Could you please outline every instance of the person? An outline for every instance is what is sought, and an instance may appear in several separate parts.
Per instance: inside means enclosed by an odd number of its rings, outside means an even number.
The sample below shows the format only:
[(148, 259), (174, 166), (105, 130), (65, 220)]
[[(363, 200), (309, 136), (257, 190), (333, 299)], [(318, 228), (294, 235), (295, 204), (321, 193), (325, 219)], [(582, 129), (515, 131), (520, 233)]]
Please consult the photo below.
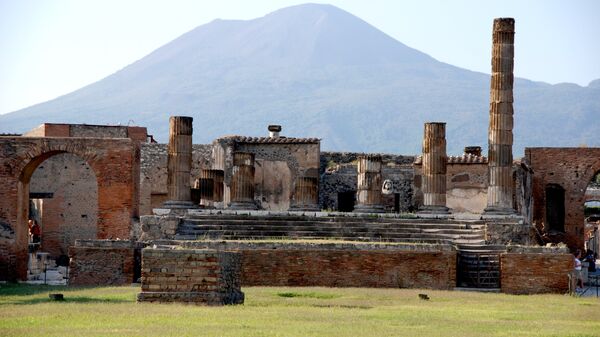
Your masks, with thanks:
[(588, 262), (588, 272), (592, 272), (590, 273), (596, 272), (596, 255), (591, 249), (587, 249), (585, 256), (583, 259), (583, 261)]
[(31, 242), (32, 236), (32, 231), (33, 221), (34, 220), (30, 219), (28, 221), (28, 231), (30, 239)]
[(38, 223), (34, 220), (30, 220), (31, 223), (32, 221), (32, 224), (30, 228), (30, 235), (33, 243), (40, 243), (41, 239), (41, 228)]
[(575, 253), (574, 256), (574, 266), (575, 264), (574, 270), (575, 278), (576, 292), (580, 292), (583, 291), (584, 284), (583, 283), (582, 263), (581, 258), (581, 254), (582, 256), (581, 250), (578, 249)]

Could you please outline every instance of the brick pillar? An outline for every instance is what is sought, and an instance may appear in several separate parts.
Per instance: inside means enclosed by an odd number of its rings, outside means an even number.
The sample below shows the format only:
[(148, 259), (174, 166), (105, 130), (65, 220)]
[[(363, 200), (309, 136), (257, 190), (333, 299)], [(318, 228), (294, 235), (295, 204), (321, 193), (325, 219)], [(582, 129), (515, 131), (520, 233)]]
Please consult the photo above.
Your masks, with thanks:
[(381, 175), (382, 159), (380, 155), (362, 155), (358, 157), (357, 173), (357, 204), (353, 212), (370, 213), (381, 213), (385, 211), (381, 203), (382, 187), (382, 179)]
[(418, 213), (425, 214), (448, 214), (449, 210), (446, 206), (446, 177), (447, 161), (445, 131), (445, 123), (424, 123), (424, 135), (422, 151), (422, 165), (423, 169), (422, 180), (422, 188), (424, 199), (423, 206)]
[(291, 203), (290, 210), (295, 211), (319, 211), (318, 202), (318, 187), (319, 183), (317, 177), (309, 177), (304, 176), (296, 178), (295, 182), (293, 199)]
[(191, 200), (190, 177), (192, 158), (192, 135), (193, 129), (192, 127), (193, 117), (171, 116), (169, 122), (170, 123), (168, 153), (168, 177), (167, 181), (168, 195), (168, 200), (164, 203), (164, 207), (169, 208), (193, 208), (195, 206)]
[(200, 171), (200, 175), (197, 180), (197, 184), (196, 188), (200, 190), (200, 200), (199, 205), (207, 208), (214, 208), (216, 203), (221, 202), (223, 198), (223, 182), (224, 172), (221, 170), (207, 169), (203, 169)]
[(254, 154), (241, 152), (237, 152), (233, 154), (233, 163), (231, 189), (231, 202), (228, 206), (233, 209), (257, 209), (257, 206), (254, 200), (254, 176), (255, 172), (254, 163)]
[(498, 18), (494, 20), (493, 33), (492, 68), (490, 98), (490, 117), (488, 133), (489, 150), (488, 155), (488, 202), (483, 214), (492, 215), (507, 215), (515, 213), (512, 200), (513, 194), (512, 166), (513, 158), (512, 154), (513, 134), (513, 82), (514, 50), (514, 18)]

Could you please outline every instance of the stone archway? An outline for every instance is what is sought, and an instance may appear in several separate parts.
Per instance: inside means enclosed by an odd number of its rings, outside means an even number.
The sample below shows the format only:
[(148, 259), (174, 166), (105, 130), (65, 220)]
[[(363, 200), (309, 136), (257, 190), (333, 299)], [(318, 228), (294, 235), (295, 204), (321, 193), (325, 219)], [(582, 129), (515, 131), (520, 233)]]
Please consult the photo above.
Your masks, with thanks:
[(584, 214), (585, 192), (588, 185), (596, 173), (600, 171), (600, 148), (582, 148), (525, 148), (525, 157), (533, 171), (532, 182), (533, 208), (533, 222), (536, 223), (543, 235), (550, 234), (540, 225), (548, 223), (546, 208), (546, 185), (555, 184), (564, 187), (564, 211), (565, 215), (564, 226), (564, 234), (550, 237), (552, 242), (566, 242), (571, 249), (582, 248), (584, 239)]
[(98, 186), (98, 212), (97, 239), (114, 238), (128, 239), (131, 228), (132, 218), (138, 216), (139, 162), (139, 145), (129, 139), (67, 138), (58, 138), (0, 137), (0, 280), (8, 280), (25, 279), (27, 270), (27, 225), (29, 202), (29, 182), (33, 173), (40, 163), (59, 153), (72, 153), (84, 159), (95, 173)]

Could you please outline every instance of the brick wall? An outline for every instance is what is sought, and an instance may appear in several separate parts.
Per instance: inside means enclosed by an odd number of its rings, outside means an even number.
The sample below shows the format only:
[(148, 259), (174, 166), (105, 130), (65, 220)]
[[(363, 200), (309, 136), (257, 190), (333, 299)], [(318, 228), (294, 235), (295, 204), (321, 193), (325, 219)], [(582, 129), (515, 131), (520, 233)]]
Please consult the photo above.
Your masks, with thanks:
[(192, 246), (222, 250), (230, 250), (239, 251), (242, 255), (242, 286), (308, 286), (413, 288), (453, 289), (456, 285), (456, 252), (448, 246), (426, 245), (345, 244), (259, 243), (210, 242), (198, 242), (194, 243), (184, 243)]
[(501, 289), (502, 293), (517, 294), (558, 293), (566, 293), (568, 289), (568, 274), (573, 268), (573, 255), (566, 253), (503, 253), (500, 258), (501, 270)]
[(241, 271), (241, 254), (230, 252), (218, 252), (214, 250), (145, 248), (142, 252), (142, 291), (138, 296), (138, 302), (181, 302), (195, 304), (220, 305), (227, 304), (241, 304), (244, 300), (244, 295), (241, 291), (240, 275)]
[(42, 231), (42, 250), (49, 253), (55, 258), (68, 252), (68, 247), (73, 245), (76, 239), (95, 239), (97, 234), (97, 224), (98, 188), (95, 174), (88, 164), (78, 156), (68, 153), (62, 153), (49, 158), (38, 166), (32, 176), (30, 184), (30, 193), (45, 193), (53, 197), (41, 199), (41, 206), (38, 213), (38, 218)]
[[(595, 174), (600, 171), (600, 148), (585, 148), (525, 148), (525, 155), (526, 159), (533, 170), (532, 192), (533, 196), (533, 222), (544, 235), (547, 241), (556, 242), (565, 242), (573, 249), (577, 247), (583, 248), (584, 226), (584, 212), (585, 192), (588, 185)], [(553, 233), (549, 231), (546, 216), (546, 187), (550, 184), (558, 185), (564, 189), (565, 199), (565, 233)]]
[(69, 285), (124, 285), (134, 283), (135, 261), (135, 254), (136, 244), (130, 241), (94, 240), (77, 240), (74, 246), (69, 248), (70, 263), (69, 270)]
[(138, 216), (139, 161), (139, 144), (128, 139), (112, 139), (58, 138), (0, 137), (0, 201), (0, 269), (9, 271), (0, 275), (0, 280), (8, 280), (25, 279), (27, 274), (27, 222), (29, 203), (28, 193), (31, 176), (37, 167), (47, 159), (60, 153), (72, 153), (86, 161), (96, 175), (98, 194), (98, 217), (96, 239), (115, 238), (127, 239), (130, 234), (132, 219)]

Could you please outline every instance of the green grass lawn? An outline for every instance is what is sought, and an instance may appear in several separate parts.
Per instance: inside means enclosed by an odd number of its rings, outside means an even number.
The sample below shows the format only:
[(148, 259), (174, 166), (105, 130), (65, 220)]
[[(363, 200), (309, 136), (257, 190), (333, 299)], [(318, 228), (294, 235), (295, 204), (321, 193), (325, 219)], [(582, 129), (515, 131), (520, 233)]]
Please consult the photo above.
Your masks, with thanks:
[[(516, 296), (499, 294), (403, 289), (254, 287), (243, 289), (247, 299), (243, 306), (208, 307), (173, 304), (136, 304), (135, 297), (140, 288), (127, 287), (72, 288), (16, 285), (0, 285), (0, 336), (257, 336), (535, 336), (600, 336), (600, 300), (593, 298), (578, 298), (561, 295)], [(51, 302), (48, 297), (49, 292), (62, 292), (67, 299), (63, 302)], [(418, 298), (418, 293), (427, 293), (431, 298), (428, 302)]]

